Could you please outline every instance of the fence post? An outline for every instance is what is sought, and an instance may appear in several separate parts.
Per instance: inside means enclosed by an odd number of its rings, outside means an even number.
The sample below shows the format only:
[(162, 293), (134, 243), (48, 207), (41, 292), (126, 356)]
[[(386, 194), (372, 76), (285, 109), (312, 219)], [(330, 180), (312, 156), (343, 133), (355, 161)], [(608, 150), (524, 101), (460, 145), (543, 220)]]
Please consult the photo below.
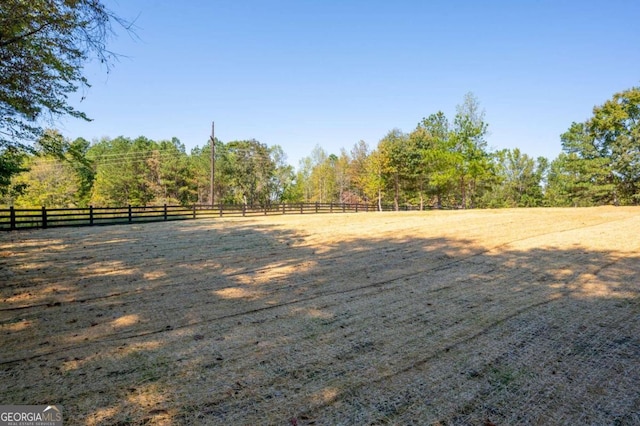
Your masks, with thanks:
[(131, 223), (132, 221), (132, 207), (130, 203), (128, 206), (128, 222)]
[(196, 206), (194, 203), (193, 207), (192, 218), (195, 219), (196, 219)]
[(317, 201), (315, 204), (315, 212), (317, 215), (319, 208), (319, 204)]
[(300, 214), (303, 214), (304, 212), (304, 203), (300, 203)]
[(243, 204), (242, 207), (242, 216), (244, 217), (246, 214), (246, 204)]
[(333, 204), (331, 201), (330, 206), (330, 213), (333, 213)]
[(342, 206), (342, 208), (343, 214), (346, 210), (346, 205), (343, 201)]
[(358, 211), (359, 203), (356, 203), (355, 212), (358, 213)]
[(166, 202), (163, 206), (164, 210), (164, 212), (163, 210), (164, 215), (163, 219), (166, 221), (168, 216), (167, 213), (167, 205)]
[(283, 215), (286, 214), (286, 203), (283, 203), (283, 207), (282, 209)]
[(11, 230), (15, 230), (16, 228), (16, 217), (15, 210), (13, 206), (11, 206), (10, 209), (10, 228)]
[(91, 204), (89, 207), (89, 222), (92, 227), (94, 224), (94, 216), (93, 207)]
[(44, 206), (42, 206), (42, 226), (43, 228), (47, 228), (47, 216), (46, 207)]

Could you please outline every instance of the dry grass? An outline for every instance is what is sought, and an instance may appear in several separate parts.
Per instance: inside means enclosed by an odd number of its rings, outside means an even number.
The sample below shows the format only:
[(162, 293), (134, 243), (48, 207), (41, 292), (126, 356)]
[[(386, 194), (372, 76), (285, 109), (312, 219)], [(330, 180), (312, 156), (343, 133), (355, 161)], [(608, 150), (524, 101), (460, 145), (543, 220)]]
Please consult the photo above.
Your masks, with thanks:
[(62, 404), (67, 424), (446, 424), (640, 424), (640, 210), (631, 208), (597, 208), (287, 216), (4, 233), (0, 237), (0, 402), (18, 404)]

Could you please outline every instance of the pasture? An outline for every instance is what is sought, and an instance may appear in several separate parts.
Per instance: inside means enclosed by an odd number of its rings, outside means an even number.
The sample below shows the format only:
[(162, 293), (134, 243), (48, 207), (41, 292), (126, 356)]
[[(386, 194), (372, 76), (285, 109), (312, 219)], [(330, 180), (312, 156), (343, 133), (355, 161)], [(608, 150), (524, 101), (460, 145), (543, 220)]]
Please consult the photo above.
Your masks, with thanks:
[(0, 404), (62, 404), (65, 424), (217, 424), (330, 425), (382, 424), (489, 425), (540, 424), (640, 424), (640, 208), (601, 207), (580, 209), (526, 209), (298, 215), (137, 224), (107, 227), (54, 229), (0, 233)]

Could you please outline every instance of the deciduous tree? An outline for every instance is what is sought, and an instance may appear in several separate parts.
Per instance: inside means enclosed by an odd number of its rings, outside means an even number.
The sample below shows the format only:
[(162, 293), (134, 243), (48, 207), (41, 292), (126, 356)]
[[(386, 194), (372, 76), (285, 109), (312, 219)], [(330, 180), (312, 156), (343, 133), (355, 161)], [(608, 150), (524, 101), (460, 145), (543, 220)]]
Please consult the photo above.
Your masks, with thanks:
[(495, 208), (500, 207), (534, 207), (543, 205), (543, 192), (542, 181), (548, 165), (546, 159), (542, 157), (536, 160), (516, 148), (500, 150), (494, 154), (494, 169), (496, 173), (496, 179), (490, 190), (485, 193), (483, 199), (483, 206)]
[(108, 66), (112, 63), (115, 55), (106, 48), (114, 23), (130, 26), (111, 12), (99, 0), (3, 0), (0, 4), (0, 148), (11, 146), (25, 148), (42, 133), (42, 120), (65, 115), (88, 120), (86, 115), (72, 106), (68, 100), (69, 95), (90, 84), (83, 74), (83, 66), (89, 59), (96, 58)]
[(379, 143), (377, 149), (379, 153), (379, 164), (381, 167), (382, 181), (391, 187), (391, 191), (393, 198), (394, 210), (399, 210), (401, 191), (409, 177), (410, 173), (408, 157), (409, 153), (408, 149), (408, 136), (398, 129), (392, 129)]
[(451, 132), (448, 120), (442, 111), (440, 111), (423, 119), (411, 134), (410, 139), (414, 141), (419, 157), (416, 166), (420, 169), (415, 173), (418, 180), (420, 193), (420, 204), (422, 209), (423, 203), (422, 195), (424, 191), (429, 196), (435, 198), (436, 207), (441, 207), (443, 199), (455, 186), (455, 168), (457, 157), (453, 151)]
[(457, 107), (457, 113), (454, 120), (452, 136), (453, 140), (454, 152), (458, 155), (456, 167), (456, 173), (459, 185), (460, 207), (465, 208), (473, 207), (476, 199), (485, 180), (491, 176), (491, 165), (486, 147), (487, 143), (485, 139), (489, 125), (484, 121), (484, 111), (480, 110), (479, 101), (471, 92), (465, 96), (463, 103)]
[(563, 165), (575, 175), (568, 190), (576, 203), (605, 204), (640, 204), (640, 88), (636, 87), (616, 94), (602, 105), (594, 108), (592, 117), (583, 123), (573, 123), (561, 137), (563, 149), (567, 156), (563, 158)]

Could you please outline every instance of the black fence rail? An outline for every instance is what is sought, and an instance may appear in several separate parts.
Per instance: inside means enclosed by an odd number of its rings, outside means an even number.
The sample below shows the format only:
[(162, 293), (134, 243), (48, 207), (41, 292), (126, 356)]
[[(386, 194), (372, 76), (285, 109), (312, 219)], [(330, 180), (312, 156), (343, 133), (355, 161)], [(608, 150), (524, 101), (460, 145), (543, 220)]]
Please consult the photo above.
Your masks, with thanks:
[[(233, 205), (229, 204), (180, 206), (173, 205), (153, 206), (101, 207), (75, 208), (60, 208), (20, 209), (12, 207), (5, 209), (0, 209), (0, 230), (10, 230), (74, 226), (90, 226), (194, 219), (221, 217), (240, 217), (264, 215), (339, 213), (355, 213), (380, 211), (377, 205), (357, 203), (353, 204), (345, 203), (288, 203), (262, 206)], [(392, 206), (383, 206), (382, 211), (389, 211), (394, 210)], [(416, 210), (417, 208), (405, 206), (400, 210)]]

